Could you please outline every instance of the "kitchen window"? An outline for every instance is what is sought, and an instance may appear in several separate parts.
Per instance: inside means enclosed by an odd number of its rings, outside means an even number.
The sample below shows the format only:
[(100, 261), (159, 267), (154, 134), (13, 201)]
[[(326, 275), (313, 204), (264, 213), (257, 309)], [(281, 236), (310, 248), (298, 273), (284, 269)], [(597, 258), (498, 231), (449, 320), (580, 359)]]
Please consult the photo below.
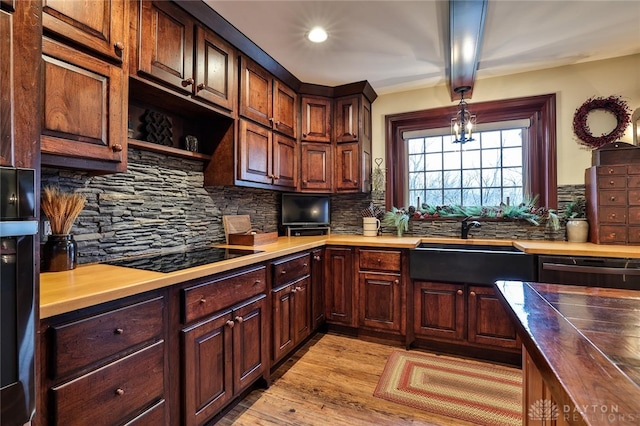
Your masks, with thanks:
[(433, 206), (448, 205), (479, 206), (496, 206), (502, 204), (519, 203), (524, 200), (524, 155), (529, 124), (529, 120), (516, 120), (508, 122), (490, 123), (478, 126), (474, 135), (475, 140), (462, 145), (453, 143), (449, 128), (404, 132), (403, 137), (407, 146), (407, 186), (409, 203), (418, 207), (423, 203)]
[[(476, 141), (461, 145), (452, 143), (448, 131), (451, 117), (455, 115), (457, 106), (390, 115), (385, 116), (386, 140), (385, 144), (387, 177), (385, 198), (387, 208), (416, 205), (419, 192), (421, 203), (495, 206), (501, 202), (509, 201), (515, 203), (538, 196), (538, 205), (550, 208), (557, 208), (556, 137), (555, 94), (478, 103), (470, 103), (469, 108), (477, 116), (479, 132), (474, 135)], [(493, 124), (501, 122), (527, 124), (492, 128)], [(430, 165), (422, 165), (419, 151), (424, 149), (425, 161), (430, 161)], [(498, 178), (490, 174), (490, 169), (494, 169), (496, 175), (500, 174), (500, 186), (496, 184)], [(445, 172), (450, 172), (451, 183), (445, 183)], [(516, 142), (518, 131), (521, 135), (521, 142)], [(420, 178), (420, 168), (425, 170)], [(521, 155), (514, 153), (520, 148)], [(487, 150), (486, 159), (483, 144)]]

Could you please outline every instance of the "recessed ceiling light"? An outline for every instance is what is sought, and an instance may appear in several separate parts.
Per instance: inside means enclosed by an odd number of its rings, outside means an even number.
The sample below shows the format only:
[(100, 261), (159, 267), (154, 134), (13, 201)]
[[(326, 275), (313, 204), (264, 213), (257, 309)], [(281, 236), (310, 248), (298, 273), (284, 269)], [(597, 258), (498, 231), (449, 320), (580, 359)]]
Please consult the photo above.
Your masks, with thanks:
[(319, 27), (315, 27), (307, 34), (307, 38), (311, 41), (316, 43), (320, 43), (325, 41), (328, 37), (327, 33), (323, 28)]

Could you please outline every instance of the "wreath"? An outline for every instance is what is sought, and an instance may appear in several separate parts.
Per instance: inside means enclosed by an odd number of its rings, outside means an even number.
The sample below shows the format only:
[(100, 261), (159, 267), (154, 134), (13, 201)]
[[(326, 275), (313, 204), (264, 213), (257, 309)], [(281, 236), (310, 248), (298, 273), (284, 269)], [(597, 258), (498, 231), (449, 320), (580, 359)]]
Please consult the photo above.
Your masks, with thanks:
[[(609, 143), (619, 140), (623, 135), (630, 122), (630, 110), (626, 101), (616, 96), (610, 96), (606, 98), (599, 97), (588, 99), (581, 107), (576, 110), (573, 121), (573, 130), (580, 143), (594, 149), (599, 148)], [(610, 133), (599, 136), (594, 136), (591, 131), (587, 123), (588, 114), (592, 111), (597, 109), (603, 109), (611, 113), (616, 117), (617, 125)]]

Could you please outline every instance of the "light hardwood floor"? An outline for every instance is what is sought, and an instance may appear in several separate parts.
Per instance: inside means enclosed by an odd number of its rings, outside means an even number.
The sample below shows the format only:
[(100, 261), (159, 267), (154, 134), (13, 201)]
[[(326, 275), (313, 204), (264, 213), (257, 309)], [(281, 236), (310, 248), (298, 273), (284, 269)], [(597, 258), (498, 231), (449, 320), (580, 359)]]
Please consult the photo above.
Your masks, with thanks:
[(455, 419), (439, 416), (374, 397), (373, 393), (388, 357), (396, 347), (373, 343), (334, 334), (318, 334), (272, 374), (272, 383), (270, 387), (253, 391), (216, 424), (223, 425), (273, 425), (284, 426), (329, 425), (334, 426), (377, 425), (467, 425), (471, 424)]

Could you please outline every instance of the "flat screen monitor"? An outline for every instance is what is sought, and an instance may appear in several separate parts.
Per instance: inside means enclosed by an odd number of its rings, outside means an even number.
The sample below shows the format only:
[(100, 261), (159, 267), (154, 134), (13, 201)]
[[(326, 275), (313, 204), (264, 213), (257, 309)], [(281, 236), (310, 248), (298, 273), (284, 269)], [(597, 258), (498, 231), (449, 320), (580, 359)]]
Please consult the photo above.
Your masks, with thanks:
[(281, 217), (283, 226), (312, 226), (316, 225), (323, 226), (328, 226), (330, 223), (330, 199), (329, 195), (308, 194), (286, 193), (282, 193), (282, 200)]

